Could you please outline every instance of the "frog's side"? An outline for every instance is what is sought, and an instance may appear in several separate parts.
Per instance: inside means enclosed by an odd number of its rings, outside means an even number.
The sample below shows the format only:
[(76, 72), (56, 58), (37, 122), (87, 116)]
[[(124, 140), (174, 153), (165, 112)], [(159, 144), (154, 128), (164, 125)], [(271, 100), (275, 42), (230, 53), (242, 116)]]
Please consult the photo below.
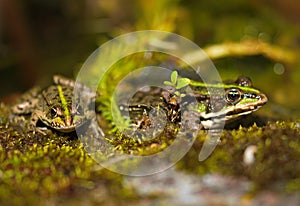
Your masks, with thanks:
[(40, 121), (45, 125), (51, 128), (61, 132), (69, 132), (73, 131), (78, 127), (85, 123), (87, 120), (91, 118), (92, 112), (88, 109), (82, 110), (82, 101), (87, 101), (86, 104), (94, 102), (95, 98), (94, 93), (89, 88), (85, 86), (80, 84), (75, 86), (80, 86), (81, 92), (84, 92), (84, 100), (80, 98), (73, 99), (73, 91), (76, 83), (73, 80), (65, 78), (61, 76), (54, 76), (53, 79), (54, 84), (49, 86), (42, 90), (38, 88), (34, 88), (20, 97), (19, 101), (11, 107), (11, 110), (14, 115), (20, 115), (31, 114), (29, 129), (35, 131), (38, 120)]
[[(229, 81), (224, 83), (206, 84), (201, 82), (191, 81), (189, 86), (194, 90), (190, 93), (186, 93), (184, 98), (179, 99), (172, 90), (160, 88), (149, 88), (146, 92), (142, 91), (137, 92), (132, 100), (131, 104), (129, 106), (128, 111), (134, 115), (130, 115), (139, 118), (139, 116), (143, 116), (144, 113), (148, 113), (152, 108), (158, 106), (166, 110), (168, 118), (172, 122), (180, 122), (181, 112), (180, 104), (185, 106), (184, 102), (188, 103), (191, 97), (195, 98), (198, 102), (198, 107), (194, 109), (199, 114), (202, 128), (208, 129), (212, 127), (212, 125), (219, 126), (215, 123), (218, 122), (233, 120), (240, 116), (249, 114), (255, 111), (264, 105), (268, 100), (265, 94), (253, 87), (250, 79), (246, 77), (240, 77), (235, 81)], [(120, 108), (121, 112), (126, 107), (122, 105)]]

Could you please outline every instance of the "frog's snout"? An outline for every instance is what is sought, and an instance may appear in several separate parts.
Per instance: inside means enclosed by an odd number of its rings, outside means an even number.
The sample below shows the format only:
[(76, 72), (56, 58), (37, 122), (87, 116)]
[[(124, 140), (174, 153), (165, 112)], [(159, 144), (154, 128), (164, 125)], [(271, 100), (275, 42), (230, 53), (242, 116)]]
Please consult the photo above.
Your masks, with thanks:
[(72, 122), (72, 119), (69, 117), (65, 119), (65, 125), (67, 126), (71, 126)]
[(258, 95), (260, 100), (260, 105), (263, 105), (267, 103), (268, 99), (266, 95), (262, 93), (261, 93)]

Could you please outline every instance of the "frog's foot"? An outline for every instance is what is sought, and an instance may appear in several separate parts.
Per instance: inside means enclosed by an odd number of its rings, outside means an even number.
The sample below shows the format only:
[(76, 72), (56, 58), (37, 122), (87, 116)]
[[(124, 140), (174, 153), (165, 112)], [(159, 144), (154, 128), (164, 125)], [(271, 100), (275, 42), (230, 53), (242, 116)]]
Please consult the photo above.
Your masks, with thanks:
[(44, 136), (48, 134), (45, 132), (49, 129), (46, 127), (36, 127), (34, 131), (34, 134), (38, 134), (37, 133), (44, 135)]
[(25, 124), (27, 120), (26, 119), (24, 116), (14, 115), (10, 115), (9, 118), (10, 123), (14, 125), (17, 125), (21, 127), (25, 127)]
[(46, 127), (38, 127), (35, 125), (29, 124), (27, 127), (27, 128), (26, 132), (33, 135), (39, 134), (45, 136), (47, 135), (48, 128)]
[(39, 119), (42, 115), (42, 112), (40, 111), (34, 111), (31, 116), (30, 119), (30, 123), (28, 129), (28, 131), (33, 133), (34, 134), (39, 133), (43, 135), (47, 135), (45, 134), (47, 133), (43, 132), (47, 130), (47, 127), (38, 127), (36, 126)]

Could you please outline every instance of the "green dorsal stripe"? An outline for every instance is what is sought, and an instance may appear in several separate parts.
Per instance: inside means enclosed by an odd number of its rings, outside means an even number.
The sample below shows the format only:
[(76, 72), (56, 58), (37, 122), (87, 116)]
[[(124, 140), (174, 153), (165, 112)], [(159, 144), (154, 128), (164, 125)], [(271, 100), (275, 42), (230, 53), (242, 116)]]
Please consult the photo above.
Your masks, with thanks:
[(69, 111), (67, 102), (63, 93), (62, 87), (59, 85), (57, 85), (58, 92), (62, 105), (63, 111), (64, 109), (64, 114), (66, 118), (70, 118), (70, 113)]
[(223, 89), (232, 88), (237, 88), (243, 91), (247, 92), (260, 93), (260, 91), (256, 89), (250, 87), (240, 86), (232, 84), (206, 84), (202, 82), (192, 81), (191, 80), (190, 85), (193, 86), (205, 87), (208, 88), (208, 87), (215, 88), (225, 88)]

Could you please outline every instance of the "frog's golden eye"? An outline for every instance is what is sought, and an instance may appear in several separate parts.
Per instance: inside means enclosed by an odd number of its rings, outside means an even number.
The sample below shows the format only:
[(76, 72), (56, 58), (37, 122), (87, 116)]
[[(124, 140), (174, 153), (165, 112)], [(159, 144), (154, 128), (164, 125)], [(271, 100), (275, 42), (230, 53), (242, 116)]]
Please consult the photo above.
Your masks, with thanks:
[(230, 89), (226, 91), (225, 95), (227, 102), (232, 103), (230, 104), (235, 104), (241, 100), (242, 95), (240, 91), (241, 90), (235, 89)]

